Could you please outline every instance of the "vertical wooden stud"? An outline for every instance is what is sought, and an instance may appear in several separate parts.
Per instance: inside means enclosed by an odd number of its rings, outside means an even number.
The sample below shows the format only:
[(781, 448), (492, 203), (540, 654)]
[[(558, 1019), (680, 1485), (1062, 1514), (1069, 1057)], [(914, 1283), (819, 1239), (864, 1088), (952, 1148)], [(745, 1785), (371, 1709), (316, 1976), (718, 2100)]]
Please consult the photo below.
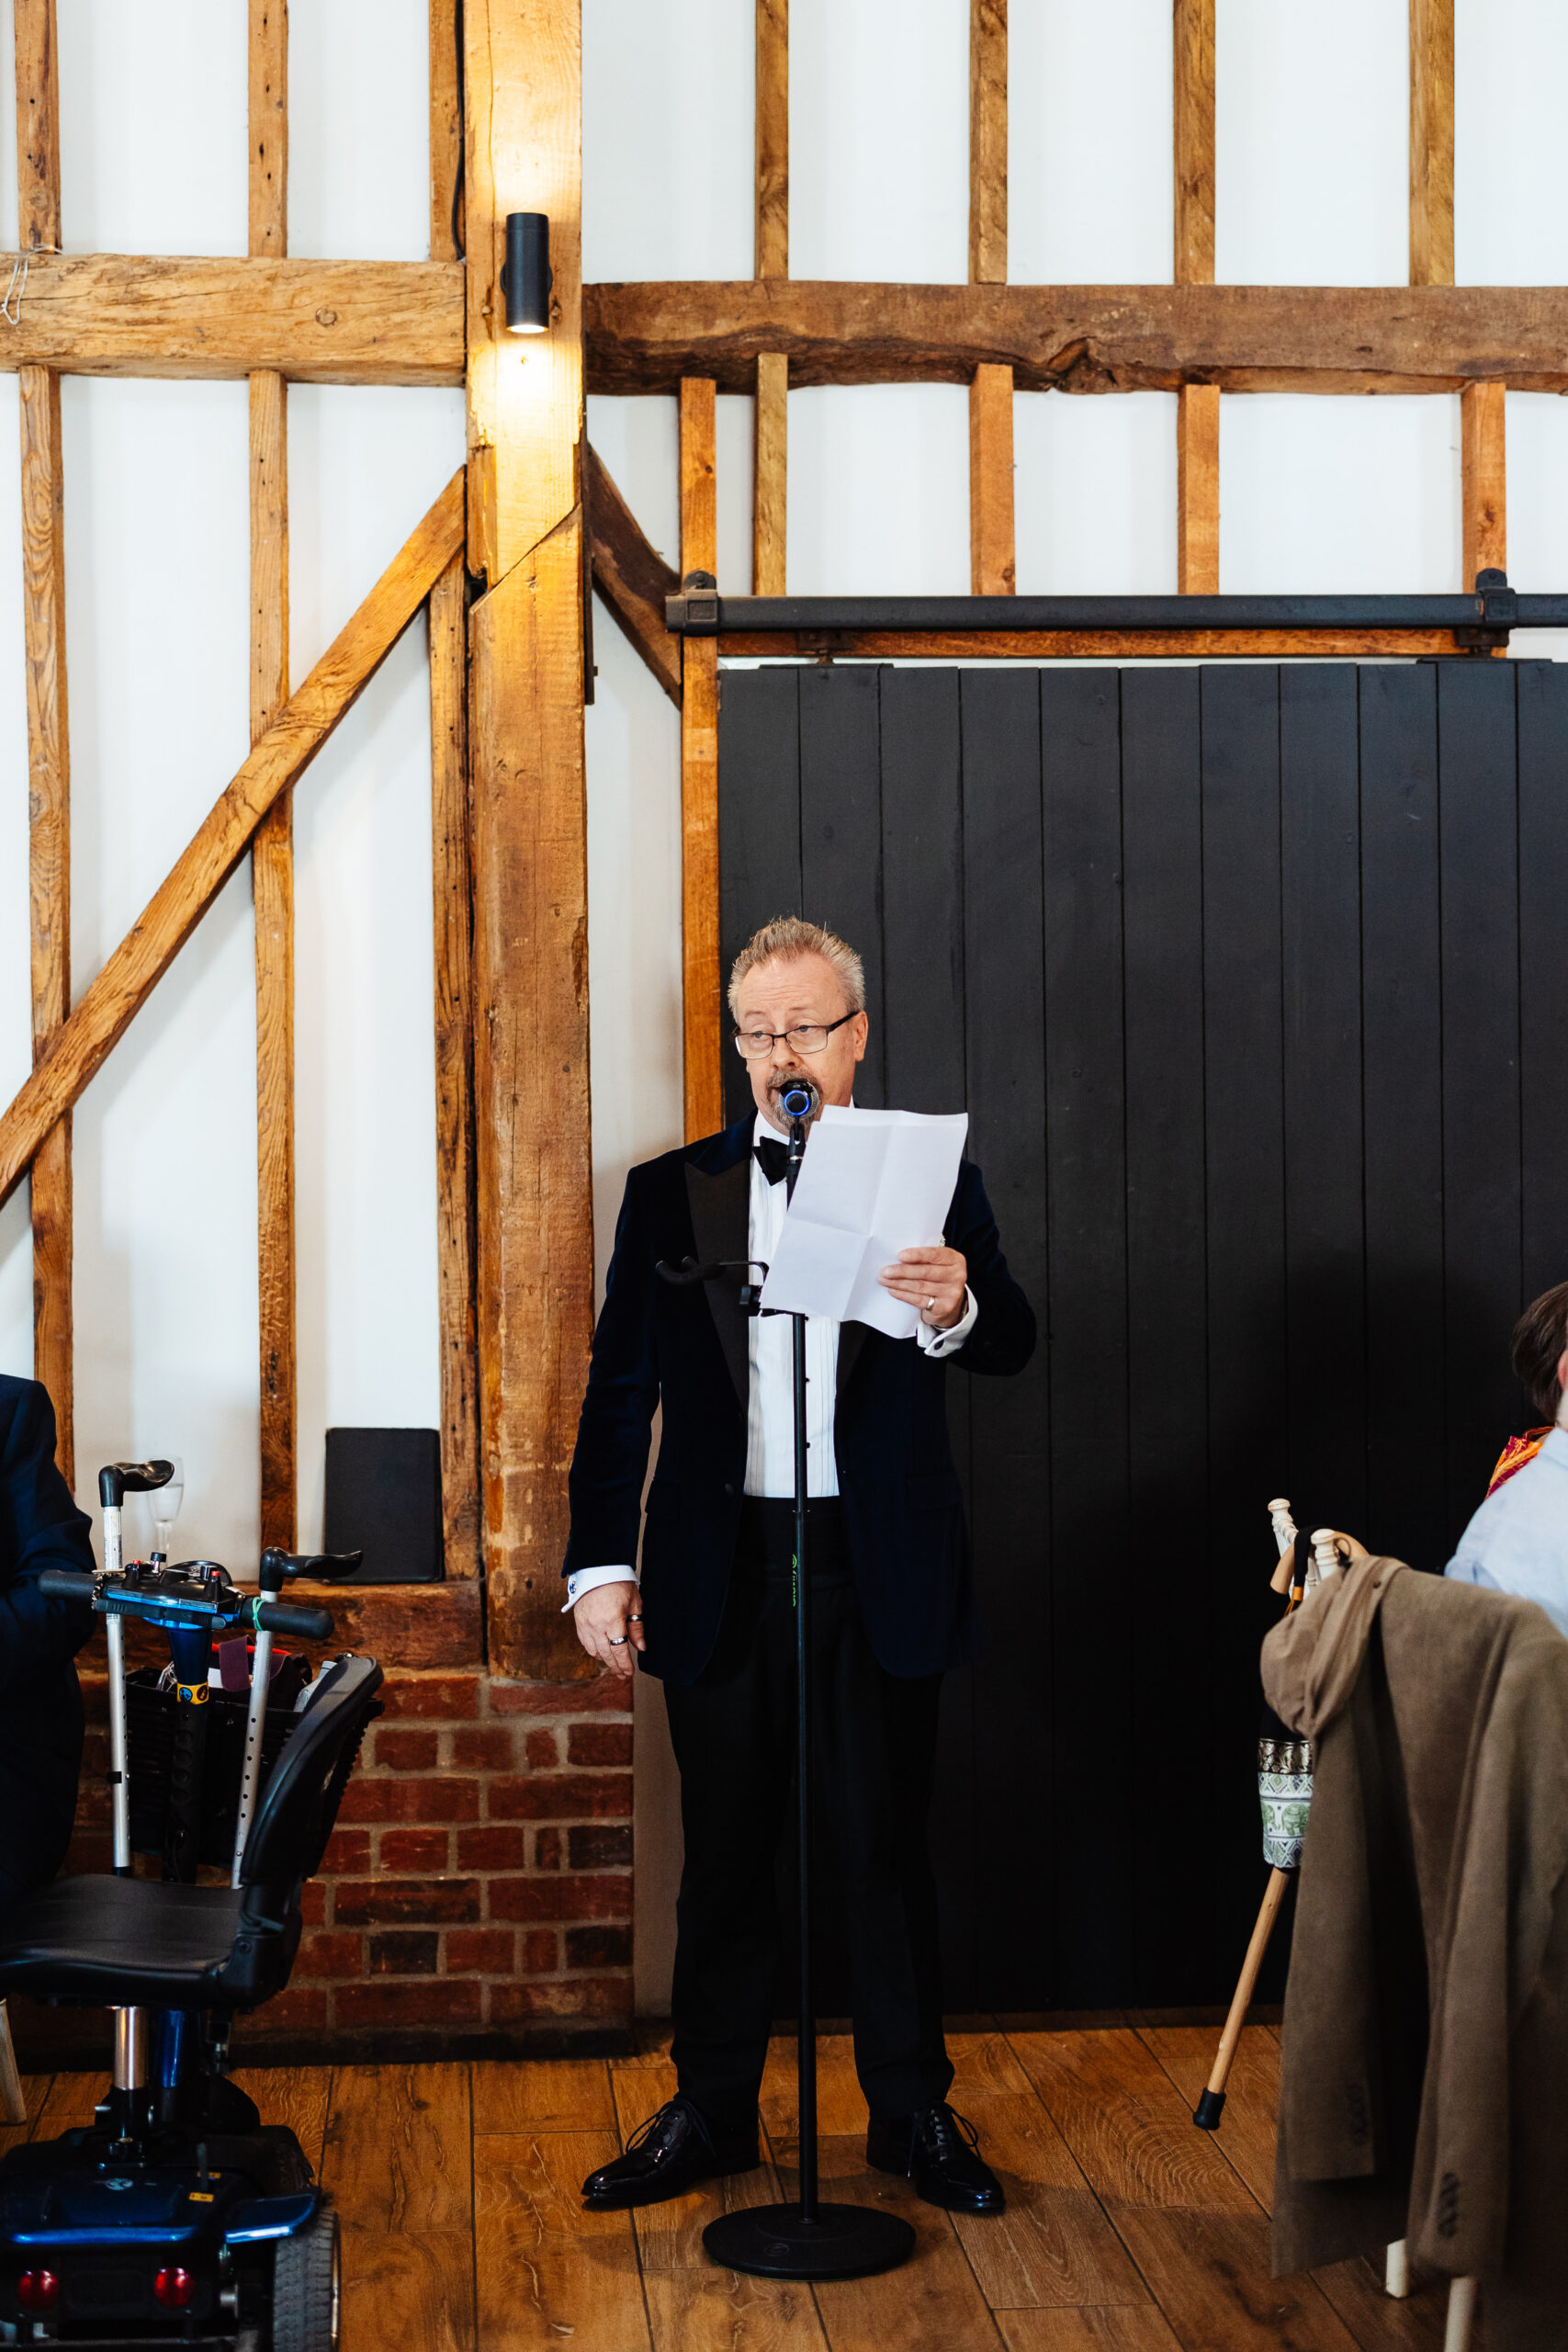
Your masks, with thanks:
[(288, 0), (249, 0), (248, 47), (249, 188), (249, 252), (253, 257), (282, 258), (287, 247), (288, 112), (287, 105)]
[(1178, 593), (1212, 594), (1219, 592), (1219, 441), (1220, 393), (1217, 386), (1190, 384), (1180, 387), (1178, 396)]
[(1010, 367), (986, 364), (976, 369), (970, 394), (972, 593), (977, 595), (1009, 595), (1015, 591), (1013, 463), (1013, 371)]
[(462, 109), (458, 44), (459, 0), (429, 0), (429, 134), (431, 209), (429, 251), (432, 261), (462, 259)]
[(14, 0), (15, 85), (17, 143), (20, 247), (25, 251), (58, 250), (60, 243), (60, 190), (56, 0)]
[(755, 225), (754, 276), (760, 278), (789, 276), (789, 150), (788, 0), (755, 0)]
[[(284, 793), (264, 819), (252, 844), (256, 1010), (260, 1471), (262, 1542), (292, 1550), (298, 1525), (294, 1045), (294, 888), (291, 793)], [(270, 369), (250, 378), (251, 665), (250, 719), (253, 742), (265, 733), (288, 699), (289, 688), (286, 382)], [(287, 252), (288, 81), (288, 0), (248, 0), (249, 249), (252, 255), (281, 258)]]
[(761, 354), (758, 358), (754, 449), (753, 594), (779, 597), (786, 594), (788, 361), (783, 354)]
[(1482, 381), (1468, 385), (1461, 393), (1463, 587), (1472, 589), (1477, 572), (1483, 569), (1506, 570), (1506, 387), (1501, 381)]
[(1214, 280), (1215, 242), (1215, 0), (1174, 0), (1174, 113), (1175, 232), (1174, 277), (1176, 284), (1212, 284)]
[[(28, 755), (32, 1035), (35, 1065), (70, 1011), (70, 805), (60, 382), (54, 371), (28, 366), (19, 371), (22, 488), (24, 629)], [(68, 1483), (73, 1483), (73, 1369), (72, 1123), (69, 1114), (56, 1125), (35, 1158), (31, 1171), (35, 1375), (49, 1390), (57, 1416), (57, 1461)]]
[[(569, 1680), (595, 1671), (561, 1610), (559, 1570), (568, 1528), (566, 1479), (587, 1370), (594, 1303), (588, 1038), (587, 865), (583, 718), (582, 524), (578, 481), (582, 435), (581, 0), (464, 0), (464, 198), (468, 281), (469, 569), (490, 583), (469, 612), (470, 795), (474, 881), (473, 974), (480, 1451), (489, 1659), (494, 1672)], [(499, 286), (506, 214), (518, 209), (548, 215), (553, 283), (549, 333), (522, 339), (507, 334)]]
[[(788, 0), (755, 0), (755, 276), (759, 278), (788, 277), (789, 171)], [(754, 422), (753, 541), (753, 594), (781, 596), (786, 593), (788, 362), (782, 354), (759, 355)]]
[(467, 746), (467, 584), (461, 559), (449, 566), (431, 596), (429, 614), (432, 720), (438, 1305), (441, 1364), (441, 1462), (446, 1575), (474, 1577), (479, 1566), (479, 1476), (477, 1407), (473, 1063), (471, 976), (472, 881)]
[[(35, 1065), (70, 1009), (70, 780), (63, 557), (63, 486), (59, 376), (47, 369), (25, 366), (19, 371), (25, 668), (28, 750), (31, 1019)], [(34, 1373), (51, 1393), (57, 1422), (57, 1462), (69, 1485), (73, 1483), (73, 1217), (71, 1118), (66, 1115), (49, 1134), (33, 1160), (30, 1180), (34, 1304)], [(56, 9), (53, 0), (14, 0), (19, 240), (24, 251), (57, 250), (61, 242)]]
[[(294, 1548), (297, 1508), (297, 1413), (294, 1043), (294, 890), (291, 792), (283, 793), (260, 823), (253, 843), (256, 1027), (261, 1524), (263, 1544)], [(282, 375), (265, 370), (250, 379), (251, 593), (252, 596), (251, 730), (253, 742), (265, 733), (288, 698), (288, 643), (286, 387)]]
[[(1177, 284), (1213, 284), (1215, 253), (1215, 0), (1174, 0), (1174, 279)], [(1219, 583), (1219, 390), (1214, 385), (1180, 386), (1178, 397), (1178, 591), (1183, 594), (1215, 594)]]
[[(969, 273), (971, 283), (1004, 283), (1007, 277), (1008, 175), (1008, 0), (971, 0)], [(1012, 416), (1013, 370), (1005, 365), (982, 364), (972, 379), (969, 399), (972, 594), (1011, 594), (1015, 587), (1015, 527)]]
[[(682, 733), (682, 910), (685, 1133), (689, 1140), (713, 1132), (722, 1122), (722, 993), (720, 981), (717, 783), (717, 639), (683, 639)], [(694, 571), (715, 573), (716, 560), (715, 443), (715, 383), (710, 379), (682, 380), (680, 401), (681, 566), (682, 578)]]
[(971, 0), (969, 282), (1003, 284), (1007, 279), (1008, 191), (1008, 0)]
[(1411, 285), (1452, 285), (1454, 281), (1453, 210), (1454, 129), (1454, 0), (1410, 0), (1409, 277)]

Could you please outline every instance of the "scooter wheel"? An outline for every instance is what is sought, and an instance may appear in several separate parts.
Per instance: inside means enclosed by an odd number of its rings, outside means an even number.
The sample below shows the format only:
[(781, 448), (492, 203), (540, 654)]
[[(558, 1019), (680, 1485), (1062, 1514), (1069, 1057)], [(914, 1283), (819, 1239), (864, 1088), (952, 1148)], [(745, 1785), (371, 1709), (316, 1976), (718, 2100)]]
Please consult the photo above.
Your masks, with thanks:
[(271, 2352), (336, 2352), (340, 2338), (341, 2265), (338, 2216), (325, 2200), (306, 2230), (278, 2243), (274, 2260)]

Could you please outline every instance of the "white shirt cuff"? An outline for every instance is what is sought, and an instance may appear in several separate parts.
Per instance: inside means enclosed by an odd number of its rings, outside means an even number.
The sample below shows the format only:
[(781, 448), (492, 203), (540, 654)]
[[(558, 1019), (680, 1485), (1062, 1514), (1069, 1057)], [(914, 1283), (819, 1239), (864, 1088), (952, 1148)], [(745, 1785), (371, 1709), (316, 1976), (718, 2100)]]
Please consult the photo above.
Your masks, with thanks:
[(972, 1332), (977, 1319), (977, 1304), (971, 1290), (965, 1285), (965, 1311), (957, 1323), (946, 1329), (936, 1329), (919, 1321), (916, 1337), (921, 1349), (929, 1357), (941, 1358), (955, 1352)]
[(611, 1565), (588, 1568), (575, 1572), (567, 1578), (568, 1597), (561, 1612), (567, 1614), (588, 1591), (607, 1583), (630, 1581), (639, 1585), (640, 1579), (636, 1569), (628, 1566)]

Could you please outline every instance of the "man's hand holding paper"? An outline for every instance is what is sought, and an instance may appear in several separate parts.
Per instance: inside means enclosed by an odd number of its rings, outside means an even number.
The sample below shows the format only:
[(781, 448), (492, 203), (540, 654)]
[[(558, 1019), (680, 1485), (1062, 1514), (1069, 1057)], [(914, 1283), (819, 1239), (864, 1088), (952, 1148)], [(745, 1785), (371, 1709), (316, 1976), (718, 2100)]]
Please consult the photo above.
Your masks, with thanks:
[(896, 1339), (915, 1338), (922, 1313), (934, 1329), (950, 1325), (963, 1310), (965, 1269), (961, 1255), (942, 1246), (942, 1228), (958, 1175), (968, 1120), (964, 1114), (937, 1117), (896, 1111), (871, 1111), (829, 1104), (815, 1125), (762, 1295), (765, 1307), (866, 1324)]

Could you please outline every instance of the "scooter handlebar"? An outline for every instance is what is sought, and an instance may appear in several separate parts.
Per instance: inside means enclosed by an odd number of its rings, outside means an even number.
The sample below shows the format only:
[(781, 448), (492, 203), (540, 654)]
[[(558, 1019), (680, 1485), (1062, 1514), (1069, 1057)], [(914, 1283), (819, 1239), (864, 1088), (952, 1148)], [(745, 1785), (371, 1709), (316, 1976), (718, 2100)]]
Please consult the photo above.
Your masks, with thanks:
[(95, 1578), (88, 1572), (66, 1569), (44, 1569), (38, 1577), (38, 1589), (44, 1598), (69, 1600), (92, 1603), (95, 1592)]
[(330, 1639), (333, 1631), (332, 1615), (325, 1608), (285, 1603), (263, 1602), (254, 1611), (254, 1621), (258, 1630), (321, 1642)]

